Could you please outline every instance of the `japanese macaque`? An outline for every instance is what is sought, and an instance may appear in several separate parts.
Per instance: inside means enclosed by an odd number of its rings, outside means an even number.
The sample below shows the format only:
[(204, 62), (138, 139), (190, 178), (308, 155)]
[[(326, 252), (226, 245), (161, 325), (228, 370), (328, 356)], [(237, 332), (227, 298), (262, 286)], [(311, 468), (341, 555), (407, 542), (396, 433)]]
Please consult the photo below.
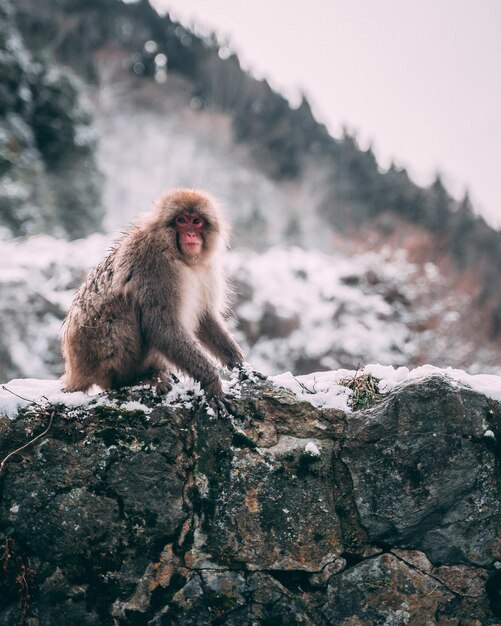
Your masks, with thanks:
[(228, 228), (210, 196), (194, 190), (176, 189), (161, 196), (149, 217), (134, 226), (126, 233), (113, 250), (87, 277), (75, 296), (63, 325), (62, 351), (66, 367), (62, 381), (66, 391), (87, 390), (95, 384), (104, 389), (117, 388), (142, 382), (152, 382), (162, 393), (170, 389), (169, 371), (173, 367), (186, 373), (199, 382), (209, 396), (223, 396), (218, 370), (208, 353), (229, 369), (243, 363), (242, 351), (224, 326), (223, 316), (226, 306), (226, 283), (220, 264), (222, 252), (227, 244)]

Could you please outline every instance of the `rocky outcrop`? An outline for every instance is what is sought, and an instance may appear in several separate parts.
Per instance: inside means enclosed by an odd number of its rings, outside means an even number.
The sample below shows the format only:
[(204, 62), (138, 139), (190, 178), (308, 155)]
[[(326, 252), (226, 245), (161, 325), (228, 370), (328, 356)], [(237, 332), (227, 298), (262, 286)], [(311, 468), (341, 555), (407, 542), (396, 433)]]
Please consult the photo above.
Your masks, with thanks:
[(175, 405), (156, 398), (148, 389), (138, 388), (78, 407), (54, 405), (24, 407), (15, 420), (0, 418), (0, 460), (51, 425), (49, 431), (29, 447), (5, 460), (1, 475), (0, 624), (27, 623), (34, 625), (173, 624), (186, 625), (229, 624), (364, 624), (497, 624), (501, 617), (501, 528), (500, 471), (501, 405), (439, 375), (403, 385), (362, 410), (350, 412), (316, 408), (268, 382), (248, 382), (229, 391), (225, 411), (212, 408), (197, 395)]

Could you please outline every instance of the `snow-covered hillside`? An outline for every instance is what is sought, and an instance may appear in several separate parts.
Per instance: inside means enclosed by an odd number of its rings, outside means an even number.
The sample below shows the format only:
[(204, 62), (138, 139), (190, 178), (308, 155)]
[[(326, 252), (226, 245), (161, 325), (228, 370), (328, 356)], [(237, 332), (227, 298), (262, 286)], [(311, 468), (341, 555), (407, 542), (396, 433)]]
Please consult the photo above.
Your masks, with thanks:
[(4, 380), (17, 375), (38, 377), (57, 376), (61, 371), (61, 360), (59, 348), (59, 336), (60, 328), (73, 294), (89, 268), (99, 261), (110, 241), (102, 235), (95, 235), (88, 238), (71, 242), (47, 236), (38, 236), (25, 239), (5, 240), (0, 242), (0, 265), (2, 269), (0, 276), (0, 378)]
[[(151, 93), (131, 92), (129, 83), (122, 93), (120, 83), (101, 81), (100, 91), (90, 95), (96, 105), (96, 121), (101, 139), (97, 158), (104, 174), (107, 234), (69, 242), (44, 235), (16, 241), (3, 234), (0, 249), (0, 380), (16, 377), (56, 377), (63, 373), (58, 334), (72, 296), (87, 271), (103, 257), (118, 233), (146, 209), (161, 192), (176, 185), (205, 188), (221, 200), (231, 221), (235, 224), (234, 251), (228, 256), (227, 270), (234, 284), (233, 310), (236, 317), (230, 322), (253, 367), (271, 375), (288, 370), (298, 374), (356, 366), (370, 362), (399, 366), (426, 364), (466, 368), (471, 371), (501, 372), (495, 353), (483, 339), (477, 344), (469, 323), (459, 311), (468, 311), (467, 293), (451, 290), (446, 278), (433, 263), (410, 264), (405, 251), (395, 247), (356, 254), (343, 253), (332, 241), (333, 232), (321, 225), (312, 200), (322, 185), (322, 169), (309, 162), (310, 175), (289, 183), (273, 181), (253, 166), (247, 147), (234, 143), (228, 118), (213, 111), (198, 111), (180, 84), (173, 84), (171, 96), (152, 108)], [(299, 242), (310, 250), (290, 246)]]
[(342, 367), (355, 367), (360, 363), (371, 361), (398, 365), (411, 362), (417, 351), (417, 339), (408, 328), (412, 316), (408, 306), (427, 277), (420, 277), (416, 267), (408, 263), (402, 254), (391, 258), (384, 253), (371, 253), (350, 257), (309, 252), (299, 248), (274, 248), (263, 254), (244, 252), (231, 255), (229, 265), (230, 273), (241, 292), (235, 308), (243, 343), (247, 344), (248, 357), (256, 367), (268, 373), (275, 373), (288, 369), (298, 373)]
[[(426, 331), (415, 332), (416, 321), (427, 314), (419, 304), (422, 297), (440, 279), (436, 267), (430, 264), (423, 269), (407, 261), (404, 253), (374, 252), (349, 257), (339, 254), (330, 256), (297, 248), (274, 247), (263, 253), (241, 250), (230, 253), (227, 259), (227, 271), (234, 285), (233, 308), (235, 318), (231, 321), (238, 339), (254, 367), (269, 374), (290, 370), (297, 374), (341, 367), (356, 368), (359, 363), (376, 362), (397, 366), (416, 363)], [(72, 297), (86, 272), (102, 258), (112, 242), (109, 236), (95, 235), (86, 239), (69, 242), (47, 236), (2, 242), (0, 289), (2, 293), (0, 315), (2, 329), (0, 350), (2, 355), (0, 377), (4, 380), (17, 376), (36, 377), (56, 377), (63, 371), (59, 350), (59, 335), (61, 324)]]

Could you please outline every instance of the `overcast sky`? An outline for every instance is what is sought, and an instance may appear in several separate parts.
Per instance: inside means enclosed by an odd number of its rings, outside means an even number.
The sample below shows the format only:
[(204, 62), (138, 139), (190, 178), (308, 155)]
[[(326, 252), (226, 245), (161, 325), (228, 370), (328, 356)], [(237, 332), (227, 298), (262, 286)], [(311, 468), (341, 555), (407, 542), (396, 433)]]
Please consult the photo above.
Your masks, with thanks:
[(356, 131), (363, 148), (371, 142), (382, 165), (387, 166), (392, 159), (407, 168), (417, 183), (428, 184), (438, 170), (453, 194), (460, 197), (468, 187), (476, 208), (494, 224), (501, 228), (501, 0), (306, 0), (154, 0), (183, 23), (211, 29), (239, 55), (243, 66), (259, 77), (266, 77), (272, 86), (295, 102), (302, 91), (306, 94), (318, 119), (336, 136), (344, 125)]

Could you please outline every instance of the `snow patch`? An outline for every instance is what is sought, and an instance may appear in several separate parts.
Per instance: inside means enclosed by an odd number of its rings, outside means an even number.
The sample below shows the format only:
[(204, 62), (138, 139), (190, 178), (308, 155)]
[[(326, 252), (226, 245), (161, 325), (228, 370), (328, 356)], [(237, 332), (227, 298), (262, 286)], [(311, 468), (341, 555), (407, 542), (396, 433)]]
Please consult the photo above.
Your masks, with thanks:
[[(409, 329), (409, 308), (401, 302), (411, 301), (423, 286), (417, 266), (408, 262), (404, 252), (370, 252), (354, 256), (346, 256), (339, 253), (330, 255), (298, 248), (274, 247), (263, 253), (241, 250), (232, 254), (228, 260), (229, 274), (240, 284), (252, 290), (252, 297), (241, 299), (234, 308), (245, 332), (239, 336), (249, 360), (255, 368), (267, 374), (275, 374), (286, 369), (294, 369), (296, 363), (307, 360), (333, 370), (344, 362), (375, 361), (396, 365), (404, 365), (417, 353), (418, 345), (413, 334)], [(394, 294), (391, 304), (387, 294)]]
[(305, 452), (316, 457), (321, 455), (320, 451), (316, 444), (310, 440), (305, 447)]
[(192, 408), (194, 399), (197, 398), (203, 397), (205, 393), (201, 388), (200, 384), (187, 377), (182, 376), (180, 379), (164, 397), (163, 404), (178, 407)]
[(351, 390), (339, 383), (344, 378), (354, 377), (355, 371), (342, 369), (337, 371), (320, 372), (299, 376), (295, 376), (290, 372), (271, 377), (270, 380), (277, 386), (287, 389), (295, 394), (299, 399), (308, 401), (314, 406), (318, 408), (331, 408), (340, 410), (346, 412), (350, 410), (348, 402), (352, 394)]
[(102, 395), (80, 392), (66, 392), (62, 389), (60, 380), (28, 379), (15, 379), (0, 386), (0, 415), (6, 416), (13, 420), (17, 415), (20, 409), (34, 403), (41, 405), (50, 404), (61, 404), (71, 408), (84, 406), (89, 404), (111, 406), (128, 411), (139, 410), (145, 413), (151, 412), (151, 408), (137, 401), (130, 401), (122, 403), (110, 398), (100, 390)]
[(48, 403), (55, 404), (63, 404), (70, 407), (80, 406), (88, 404), (93, 397), (81, 392), (68, 393), (63, 391), (59, 380), (47, 380), (30, 378), (32, 379), (15, 379), (5, 384), (0, 386), (0, 415), (5, 415), (12, 419), (16, 416), (20, 408), (27, 406), (32, 403), (44, 404)]
[(378, 388), (381, 393), (389, 393), (401, 385), (413, 381), (421, 380), (435, 375), (447, 377), (452, 383), (469, 388), (496, 401), (501, 402), (501, 376), (490, 374), (470, 374), (462, 370), (451, 368), (440, 368), (429, 364), (412, 369), (378, 364), (370, 364), (357, 371), (344, 369), (327, 372), (318, 372), (302, 376), (295, 377), (289, 372), (269, 378), (274, 384), (292, 391), (299, 399), (308, 401), (314, 406), (320, 408), (331, 408), (349, 412), (350, 408), (348, 402), (352, 394), (351, 390), (339, 383), (344, 379), (352, 380), (355, 375), (370, 375), (378, 381)]
[(378, 364), (366, 365), (362, 372), (366, 374), (371, 374), (374, 378), (379, 379), (379, 390), (382, 392), (388, 392), (392, 390), (402, 383), (426, 378), (434, 375), (445, 376), (454, 382), (467, 387), (496, 401), (501, 402), (501, 376), (492, 374), (469, 374), (463, 370), (452, 368), (440, 368), (429, 364), (421, 366), (411, 370), (406, 367), (395, 368), (390, 366), (385, 366)]
[(152, 409), (138, 401), (128, 401), (120, 404), (119, 408), (128, 411), (141, 411), (145, 413), (151, 413)]

